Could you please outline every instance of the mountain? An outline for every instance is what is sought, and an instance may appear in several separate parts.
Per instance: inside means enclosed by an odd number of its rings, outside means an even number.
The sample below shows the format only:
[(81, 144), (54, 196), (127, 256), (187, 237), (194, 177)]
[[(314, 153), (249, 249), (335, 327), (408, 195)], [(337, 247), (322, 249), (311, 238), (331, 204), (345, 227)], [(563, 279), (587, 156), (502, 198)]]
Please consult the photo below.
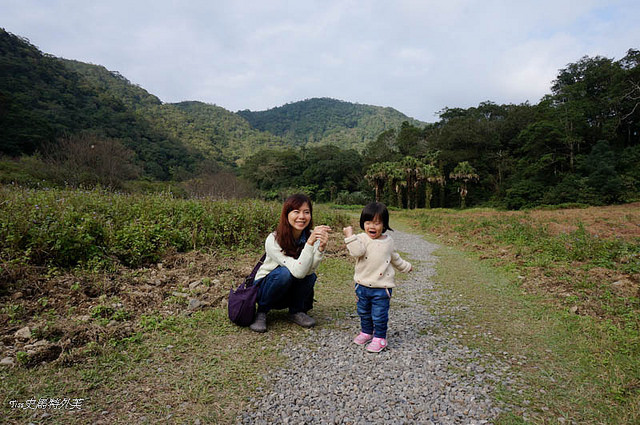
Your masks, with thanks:
[(162, 101), (139, 86), (133, 84), (117, 71), (109, 71), (103, 66), (86, 63), (74, 60), (64, 59), (59, 59), (66, 68), (83, 76), (96, 89), (100, 92), (108, 93), (113, 97), (119, 99), (125, 105), (133, 109), (137, 109), (144, 107), (161, 105)]
[(108, 70), (103, 66), (55, 57), (42, 52), (26, 39), (0, 29), (0, 154), (15, 156), (34, 153), (56, 142), (61, 136), (86, 132), (118, 140), (135, 153), (137, 163), (143, 167), (146, 177), (162, 180), (199, 171), (203, 166), (217, 168), (236, 165), (258, 150), (265, 148), (334, 144), (340, 147), (361, 149), (385, 130), (399, 127), (405, 121), (415, 125), (423, 125), (392, 108), (357, 104), (326, 98), (310, 99), (259, 112), (246, 110), (235, 113), (218, 106), (194, 101), (166, 103), (117, 72)]
[(403, 122), (408, 122), (413, 125), (421, 127), (426, 124), (411, 118), (392, 108), (352, 103), (329, 98), (315, 98), (292, 103), (264, 111), (254, 112), (248, 110), (238, 111), (237, 114), (243, 117), (256, 129), (269, 132), (282, 138), (294, 145), (321, 144), (333, 144), (343, 148), (352, 148), (361, 149), (370, 141), (375, 140), (380, 133), (392, 128), (399, 128)]
[[(133, 98), (143, 93), (147, 102), (155, 103), (159, 102), (143, 90), (134, 86), (121, 76), (113, 74), (108, 78), (87, 78), (72, 68), (83, 68), (95, 70), (95, 74), (105, 76), (106, 69), (92, 65), (77, 65), (43, 53), (25, 39), (11, 34), (0, 28), (0, 112), (0, 153), (12, 156), (18, 156), (44, 150), (63, 136), (84, 133), (90, 133), (105, 138), (116, 139), (135, 153), (136, 160), (148, 178), (163, 180), (170, 178), (173, 169), (194, 170), (197, 157), (178, 139), (173, 139), (161, 131), (151, 121), (127, 104), (127, 97)], [(116, 93), (116, 86), (121, 88), (121, 94)]]

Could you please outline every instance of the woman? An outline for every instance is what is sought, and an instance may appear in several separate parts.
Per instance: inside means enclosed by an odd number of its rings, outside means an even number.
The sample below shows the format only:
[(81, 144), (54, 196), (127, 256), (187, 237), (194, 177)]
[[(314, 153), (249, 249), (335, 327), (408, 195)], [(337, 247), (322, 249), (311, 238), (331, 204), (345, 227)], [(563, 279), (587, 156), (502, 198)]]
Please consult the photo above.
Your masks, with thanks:
[(289, 309), (289, 320), (307, 329), (315, 325), (315, 320), (306, 314), (312, 307), (313, 301), (314, 285), (317, 278), (315, 270), (323, 258), (329, 235), (330, 227), (322, 225), (312, 229), (312, 203), (308, 197), (301, 194), (291, 196), (285, 200), (276, 231), (268, 236), (265, 243), (266, 259), (256, 274), (255, 284), (259, 285), (257, 314), (254, 323), (249, 326), (254, 332), (267, 332), (266, 315), (272, 309)]

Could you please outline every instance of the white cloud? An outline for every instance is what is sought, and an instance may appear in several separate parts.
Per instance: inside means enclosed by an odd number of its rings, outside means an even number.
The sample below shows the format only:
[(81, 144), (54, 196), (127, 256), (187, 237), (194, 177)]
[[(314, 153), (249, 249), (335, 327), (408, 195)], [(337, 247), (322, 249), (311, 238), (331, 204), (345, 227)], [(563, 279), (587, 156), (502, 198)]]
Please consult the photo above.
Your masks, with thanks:
[(328, 96), (354, 102), (391, 106), (411, 116), (431, 122), (442, 107), (470, 107), (487, 100), (503, 103), (537, 102), (549, 89), (559, 69), (587, 54), (620, 58), (640, 40), (640, 10), (633, 0), (542, 0), (534, 2), (521, 0), (416, 0), (382, 1), (328, 0), (324, 1), (196, 0), (181, 2), (170, 0), (95, 0), (0, 0), (0, 11), (6, 30), (26, 37), (47, 53), (99, 64), (118, 71), (165, 101), (198, 100), (217, 104), (231, 110), (248, 109), (260, 110), (315, 96)]

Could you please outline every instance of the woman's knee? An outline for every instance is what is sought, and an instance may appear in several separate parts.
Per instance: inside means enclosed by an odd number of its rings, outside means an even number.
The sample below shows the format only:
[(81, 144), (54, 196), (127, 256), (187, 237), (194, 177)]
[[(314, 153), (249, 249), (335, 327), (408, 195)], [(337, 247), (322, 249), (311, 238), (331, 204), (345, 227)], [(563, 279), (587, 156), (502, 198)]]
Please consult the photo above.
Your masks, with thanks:
[(279, 266), (270, 272), (268, 276), (271, 281), (278, 284), (283, 284), (288, 285), (294, 278), (290, 271), (285, 267)]

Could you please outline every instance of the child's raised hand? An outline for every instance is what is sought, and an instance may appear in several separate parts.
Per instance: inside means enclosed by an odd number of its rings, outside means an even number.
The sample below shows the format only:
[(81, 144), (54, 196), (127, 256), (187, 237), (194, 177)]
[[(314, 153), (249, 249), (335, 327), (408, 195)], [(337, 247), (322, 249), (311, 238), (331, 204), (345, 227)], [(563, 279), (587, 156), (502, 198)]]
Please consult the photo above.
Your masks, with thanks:
[(349, 237), (353, 235), (354, 234), (352, 226), (348, 226), (343, 228), (343, 233), (345, 237)]

